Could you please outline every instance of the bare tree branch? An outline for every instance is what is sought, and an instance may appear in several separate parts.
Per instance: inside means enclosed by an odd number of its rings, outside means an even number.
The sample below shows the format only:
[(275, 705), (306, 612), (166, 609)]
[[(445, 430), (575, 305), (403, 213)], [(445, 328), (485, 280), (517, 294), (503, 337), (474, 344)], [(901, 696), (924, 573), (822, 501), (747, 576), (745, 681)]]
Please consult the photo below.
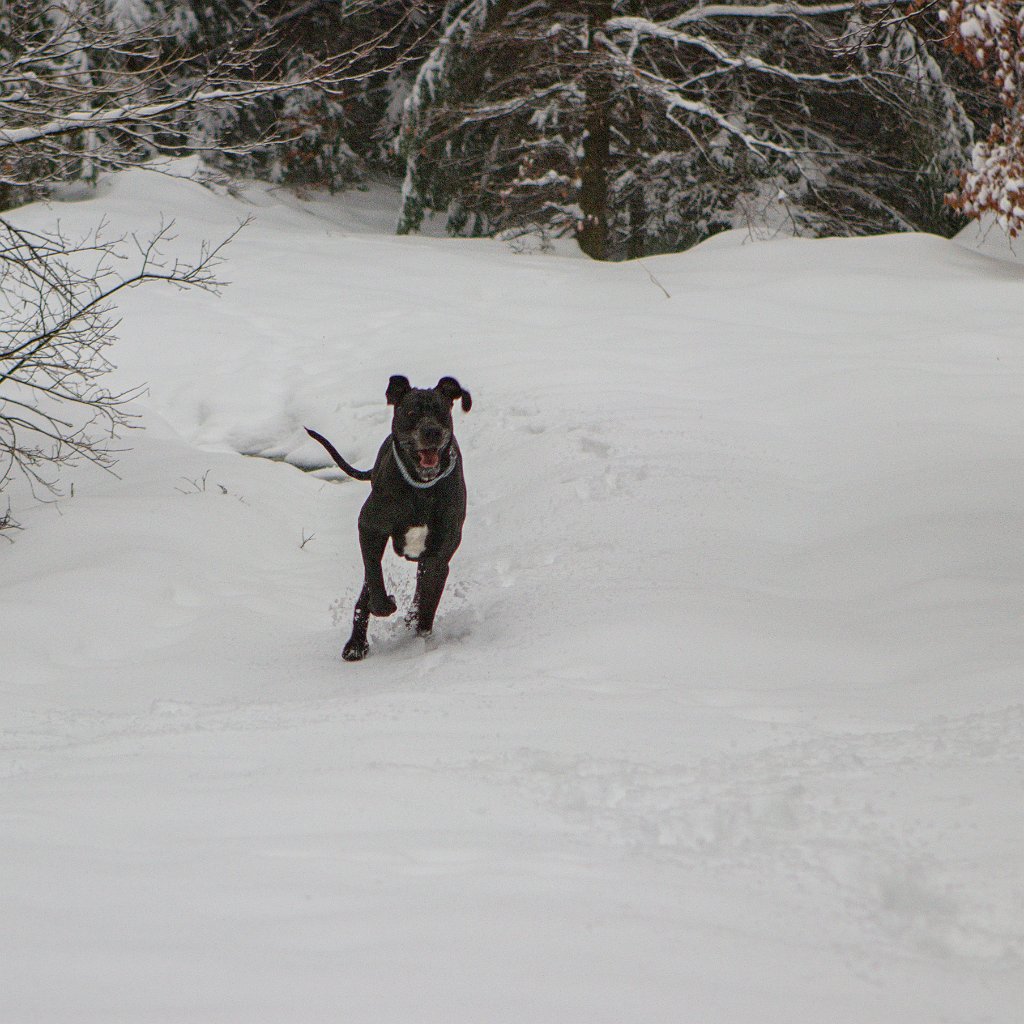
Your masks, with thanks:
[(203, 245), (190, 261), (167, 254), (173, 240), (173, 222), (162, 223), (150, 236), (107, 237), (103, 225), (86, 238), (69, 238), (58, 229), (50, 233), (26, 231), (0, 217), (0, 425), (0, 490), (15, 473), (26, 478), (34, 494), (57, 491), (57, 470), (84, 459), (108, 470), (116, 463), (118, 434), (136, 424), (127, 404), (139, 394), (139, 389), (112, 392), (103, 382), (111, 366), (107, 353), (118, 325), (113, 304), (119, 292), (155, 281), (213, 292), (223, 284), (217, 274), (226, 247), (243, 225), (217, 245)]

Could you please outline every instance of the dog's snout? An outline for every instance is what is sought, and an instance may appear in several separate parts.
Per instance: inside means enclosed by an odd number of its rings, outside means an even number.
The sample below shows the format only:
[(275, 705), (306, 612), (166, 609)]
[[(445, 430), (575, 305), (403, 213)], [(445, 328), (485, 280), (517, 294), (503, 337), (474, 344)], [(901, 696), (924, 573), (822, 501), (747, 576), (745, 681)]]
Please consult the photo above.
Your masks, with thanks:
[(439, 425), (426, 425), (420, 429), (420, 434), (424, 442), (429, 445), (439, 446), (442, 441), (445, 434)]

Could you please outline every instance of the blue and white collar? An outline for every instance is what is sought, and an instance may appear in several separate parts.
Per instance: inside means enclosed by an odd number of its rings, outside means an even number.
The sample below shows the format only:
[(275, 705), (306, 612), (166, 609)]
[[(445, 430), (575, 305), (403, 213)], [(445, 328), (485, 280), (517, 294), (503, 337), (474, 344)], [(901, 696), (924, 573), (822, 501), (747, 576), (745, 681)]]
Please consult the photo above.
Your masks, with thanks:
[(401, 474), (406, 482), (415, 488), (424, 489), (432, 487), (451, 474), (455, 468), (458, 458), (454, 445), (450, 448), (448, 466), (434, 479), (426, 482), (415, 479), (404, 464), (394, 439), (392, 437), (392, 444), (393, 454)]

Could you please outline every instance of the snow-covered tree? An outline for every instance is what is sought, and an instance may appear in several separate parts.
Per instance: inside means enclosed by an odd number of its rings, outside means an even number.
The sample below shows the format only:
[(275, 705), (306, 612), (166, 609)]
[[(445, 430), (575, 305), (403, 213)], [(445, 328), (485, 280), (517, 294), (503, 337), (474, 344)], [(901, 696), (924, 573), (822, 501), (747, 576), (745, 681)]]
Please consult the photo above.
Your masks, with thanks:
[[(274, 5), (232, 0), (213, 6), (190, 0), (56, 0), (42, 5), (35, 0), (7, 0), (0, 9), (0, 183), (6, 188), (8, 205), (18, 190), (32, 190), (49, 180), (73, 177), (92, 179), (100, 168), (131, 165), (161, 153), (242, 153), (285, 140), (299, 144), (305, 130), (276, 109), (262, 115), (267, 103), (293, 104), (295, 96), (344, 97), (378, 68), (378, 40), (342, 40), (320, 54), (294, 53), (282, 41), (281, 30), (315, 5), (305, 2), (277, 12)], [(227, 133), (248, 117), (247, 129), (229, 138)], [(385, 50), (383, 63), (394, 58)]]
[(949, 45), (973, 65), (997, 88), (1005, 115), (994, 123), (987, 138), (974, 146), (969, 169), (963, 175), (959, 194), (953, 204), (969, 216), (977, 217), (986, 212), (992, 213), (1012, 238), (1024, 230), (1024, 5), (1013, 0), (950, 0), (939, 13), (949, 32)]
[(415, 230), (425, 210), (444, 211), (451, 232), (485, 233), (539, 227), (555, 234), (573, 234), (588, 254), (602, 258), (681, 248), (723, 228), (746, 222), (808, 234), (929, 227), (949, 216), (940, 200), (970, 143), (971, 124), (929, 46), (908, 18), (881, 17), (895, 5), (889, 2), (810, 4), (759, 2), (684, 5), (623, 0), (470, 0), (446, 5), (440, 39), (419, 70), (407, 101), (399, 145), (407, 163), (401, 230)]
[[(265, 27), (273, 32), (272, 44), (265, 46), (255, 69), (264, 76), (284, 70), (293, 77), (345, 55), (350, 64), (350, 75), (337, 88), (325, 89), (315, 85), (266, 96), (251, 104), (221, 113), (208, 121), (207, 134), (220, 140), (224, 149), (210, 158), (230, 171), (247, 173), (285, 183), (325, 185), (333, 189), (360, 179), (368, 166), (395, 171), (392, 147), (381, 144), (395, 131), (382, 132), (380, 126), (389, 120), (395, 91), (402, 88), (402, 70), (423, 35), (430, 18), (429, 5), (410, 0), (268, 0), (262, 6)], [(215, 44), (228, 28), (227, 12), (233, 7), (238, 18), (246, 16), (247, 0), (231, 0), (214, 8), (206, 6), (199, 11), (202, 37)]]

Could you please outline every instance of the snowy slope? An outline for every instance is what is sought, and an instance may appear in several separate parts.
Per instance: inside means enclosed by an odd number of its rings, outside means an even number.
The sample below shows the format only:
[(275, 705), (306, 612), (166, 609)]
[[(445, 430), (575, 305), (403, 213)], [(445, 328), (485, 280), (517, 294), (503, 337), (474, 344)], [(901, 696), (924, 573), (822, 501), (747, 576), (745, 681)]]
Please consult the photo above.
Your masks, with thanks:
[[(499, 242), (391, 237), (381, 195), (303, 201), (255, 186), (236, 198), (136, 172), (113, 179), (96, 199), (18, 211), (20, 223), (144, 227), (174, 215), (183, 250), (256, 217), (232, 246), (223, 298), (148, 289), (129, 294), (116, 355), (120, 382), (151, 387), (119, 479), (82, 470), (72, 499), (20, 511), (26, 530), (0, 552), (2, 747), (0, 751), (0, 1022), (550, 1022), (554, 1024), (921, 1024), (1019, 1021), (1024, 989), (1024, 698), (1024, 423), (1023, 268), (929, 236), (739, 244), (729, 236), (680, 255), (609, 266), (565, 256), (517, 254)], [(354, 521), (367, 485), (327, 480), (247, 452), (321, 465), (301, 426), (319, 428), (357, 465), (368, 465), (388, 428), (384, 385), (398, 371), (427, 386), (450, 372), (474, 393), (473, 412), (455, 415), (470, 488), (471, 513), (431, 642), (416, 640), (395, 620), (371, 622), (371, 657), (355, 667), (339, 660), (360, 576)], [(388, 556), (388, 574), (401, 603), (412, 594), (411, 567)]]

